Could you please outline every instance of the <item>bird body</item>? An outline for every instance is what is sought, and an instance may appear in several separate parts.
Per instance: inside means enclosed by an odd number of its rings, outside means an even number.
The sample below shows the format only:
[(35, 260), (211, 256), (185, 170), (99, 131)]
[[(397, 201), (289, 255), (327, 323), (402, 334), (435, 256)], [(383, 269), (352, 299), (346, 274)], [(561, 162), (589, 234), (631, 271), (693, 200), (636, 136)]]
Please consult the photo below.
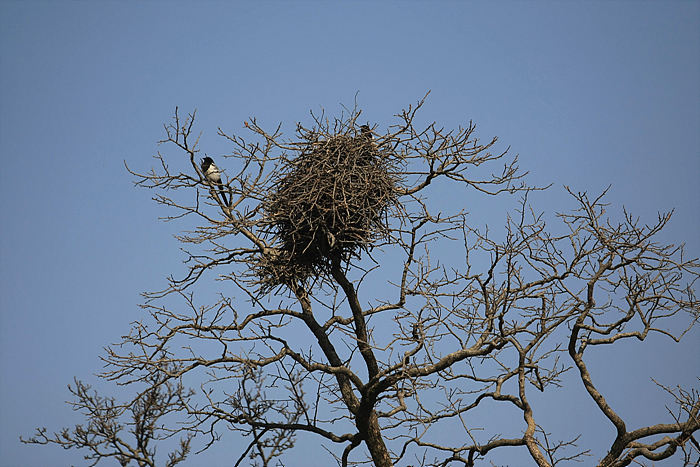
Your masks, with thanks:
[(221, 190), (220, 194), (222, 198), (224, 205), (228, 206), (225, 194), (220, 171), (214, 162), (212, 158), (207, 156), (201, 162), (201, 168), (204, 175), (208, 181), (214, 184)]
[(373, 137), (372, 131), (368, 124), (367, 124), (360, 126), (361, 131), (361, 135), (372, 141)]

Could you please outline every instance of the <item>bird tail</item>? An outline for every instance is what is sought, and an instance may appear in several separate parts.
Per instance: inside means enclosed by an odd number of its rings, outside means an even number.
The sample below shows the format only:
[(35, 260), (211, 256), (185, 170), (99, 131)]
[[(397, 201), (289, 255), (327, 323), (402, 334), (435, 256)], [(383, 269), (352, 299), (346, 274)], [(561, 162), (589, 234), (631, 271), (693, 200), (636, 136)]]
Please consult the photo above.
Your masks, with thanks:
[(227, 202), (227, 201), (224, 189), (224, 185), (220, 183), (219, 182), (218, 186), (220, 189), (220, 195), (225, 206), (228, 207), (229, 205)]

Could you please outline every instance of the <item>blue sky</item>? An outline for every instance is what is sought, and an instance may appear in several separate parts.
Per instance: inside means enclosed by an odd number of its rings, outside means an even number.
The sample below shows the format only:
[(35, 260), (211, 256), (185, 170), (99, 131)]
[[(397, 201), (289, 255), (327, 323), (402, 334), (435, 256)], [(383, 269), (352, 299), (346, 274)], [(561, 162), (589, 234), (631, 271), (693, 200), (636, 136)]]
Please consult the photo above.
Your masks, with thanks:
[[(700, 255), (700, 2), (332, 2), (168, 2), (0, 1), (0, 466), (83, 465), (81, 452), (19, 444), (18, 438), (43, 425), (52, 431), (82, 421), (64, 402), (74, 375), (106, 393), (119, 391), (91, 376), (102, 369), (103, 348), (130, 330), (129, 323), (142, 318), (139, 293), (163, 288), (166, 276), (184, 271), (183, 256), (173, 236), (183, 227), (157, 220), (167, 213), (149, 199), (154, 194), (134, 187), (123, 161), (136, 169), (147, 169), (177, 105), (183, 113), (197, 109), (197, 129), (202, 131), (201, 149), (216, 158), (229, 150), (215, 129), (242, 134), (244, 120), (254, 116), (262, 126), (275, 127), (280, 121), (289, 136), (296, 121), (309, 122), (309, 111), (322, 107), (332, 117), (357, 100), (364, 117), (384, 129), (395, 121), (391, 116), (431, 92), (420, 118), (452, 129), (474, 120), (479, 138), (499, 137), (499, 147), (520, 155), (521, 167), (530, 171), (529, 183), (554, 186), (531, 201), (548, 214), (574, 206), (561, 187), (598, 194), (610, 184), (610, 213), (620, 215), (622, 205), (651, 223), (659, 211), (675, 210), (674, 219), (662, 238), (669, 243), (685, 242), (692, 257)], [(658, 339), (622, 350), (610, 366), (601, 358), (599, 372), (614, 371), (630, 394), (621, 390), (612, 400), (633, 414), (638, 404), (661, 400), (649, 377), (698, 387), (700, 332), (697, 328), (681, 345)], [(499, 225), (507, 213), (466, 206), (483, 223)], [(229, 465), (226, 449), (202, 455), (206, 465)], [(594, 432), (607, 422), (583, 417), (579, 431)], [(584, 438), (598, 454), (606, 448), (591, 434)], [(570, 409), (567, 405), (553, 404), (552, 412)]]

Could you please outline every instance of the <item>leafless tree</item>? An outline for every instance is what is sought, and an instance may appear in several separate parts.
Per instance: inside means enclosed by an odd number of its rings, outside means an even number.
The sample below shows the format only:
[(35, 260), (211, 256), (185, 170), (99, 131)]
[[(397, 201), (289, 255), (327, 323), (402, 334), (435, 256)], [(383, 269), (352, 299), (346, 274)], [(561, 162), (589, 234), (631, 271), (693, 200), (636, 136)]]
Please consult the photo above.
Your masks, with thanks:
[[(560, 441), (537, 423), (538, 414), (527, 395), (561, 385), (563, 372), (574, 368), (588, 394), (617, 432), (599, 466), (622, 466), (683, 456), (684, 465), (698, 465), (699, 399), (697, 389), (665, 388), (677, 403), (672, 420), (632, 430), (607, 402), (586, 362), (586, 350), (632, 339), (643, 341), (653, 332), (677, 342), (700, 319), (700, 306), (693, 290), (700, 271), (698, 260), (686, 258), (683, 248), (659, 244), (658, 235), (672, 217), (666, 213), (647, 226), (625, 211), (616, 222), (607, 217), (603, 198), (569, 191), (575, 210), (558, 215), (554, 230), (528, 202), (536, 189), (525, 185), (515, 157), (490, 152), (497, 138), (484, 144), (474, 137), (474, 125), (450, 131), (433, 124), (421, 129), (413, 122), (424, 101), (397, 114), (398, 123), (383, 132), (360, 124), (357, 106), (337, 120), (315, 115), (310, 129), (299, 124), (293, 138), (283, 139), (280, 127), (268, 133), (253, 119), (245, 123), (250, 139), (218, 131), (234, 148), (221, 162), (222, 185), (209, 183), (199, 164), (194, 112), (183, 120), (177, 113), (162, 142), (177, 150), (171, 155), (157, 154), (158, 167), (137, 176), (137, 185), (158, 190), (154, 200), (174, 210), (171, 220), (189, 216), (197, 219), (197, 226), (177, 237), (188, 249), (188, 273), (170, 280), (167, 289), (145, 296), (149, 319), (137, 323), (120, 344), (108, 350), (106, 378), (122, 384), (147, 383), (150, 391), (198, 382), (198, 393), (176, 399), (182, 431), (216, 442), (225, 428), (249, 437), (249, 447), (235, 456), (238, 466), (247, 456), (265, 466), (294, 447), (296, 434), (307, 433), (322, 439), (340, 464), (469, 466), (488, 461), (489, 453), (523, 445), (537, 466), (551, 466), (589, 454), (576, 447), (577, 440)], [(522, 197), (518, 209), (506, 219), (503, 235), (469, 224), (465, 212), (447, 212), (445, 205), (427, 195), (435, 184), (474, 203), (505, 193)], [(216, 304), (198, 305), (193, 290), (209, 271), (217, 271), (223, 289)], [(470, 415), (485, 406), (507, 407), (519, 415), (484, 428)]]
[[(117, 404), (114, 398), (100, 396), (87, 385), (76, 379), (74, 388), (68, 387), (76, 400), (72, 403), (74, 410), (84, 413), (88, 421), (88, 426), (77, 425), (72, 431), (66, 428), (49, 436), (45, 428), (38, 429), (36, 435), (22, 442), (33, 444), (58, 444), (66, 449), (75, 448), (89, 450), (84, 459), (91, 461), (90, 466), (94, 466), (101, 460), (107, 458), (115, 458), (121, 466), (128, 466), (133, 460), (139, 467), (156, 467), (156, 448), (155, 443), (172, 437), (184, 430), (167, 428), (162, 425), (164, 417), (171, 413), (186, 409), (183, 401), (192, 396), (192, 391), (187, 391), (180, 383), (161, 378), (161, 374), (154, 373), (145, 380), (148, 388), (127, 404)], [(185, 430), (179, 441), (179, 447), (169, 454), (164, 466), (171, 467), (183, 461), (190, 452), (192, 439), (194, 434)], [(127, 412), (130, 416), (126, 424), (135, 441), (130, 442), (122, 437), (125, 426), (120, 421)]]

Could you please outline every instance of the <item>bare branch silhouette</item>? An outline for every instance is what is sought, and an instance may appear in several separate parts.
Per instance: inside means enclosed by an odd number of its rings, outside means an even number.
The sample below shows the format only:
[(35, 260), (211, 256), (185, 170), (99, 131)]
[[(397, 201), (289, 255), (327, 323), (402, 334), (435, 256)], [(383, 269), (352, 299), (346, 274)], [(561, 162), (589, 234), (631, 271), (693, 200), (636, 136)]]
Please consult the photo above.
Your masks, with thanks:
[[(316, 436), (343, 466), (365, 463), (383, 467), (409, 463), (426, 466), (475, 465), (497, 450), (524, 448), (537, 466), (551, 466), (584, 458), (590, 450), (577, 448), (578, 438), (564, 440), (538, 424), (539, 412), (527, 396), (562, 385), (565, 372), (576, 369), (582, 386), (617, 432), (599, 466), (619, 466), (683, 456), (685, 465), (697, 465), (700, 403), (696, 389), (665, 389), (675, 402), (668, 421), (629, 431), (624, 420), (607, 402), (586, 362), (586, 350), (633, 338), (643, 342), (653, 332), (677, 342), (700, 319), (700, 307), (694, 289), (700, 270), (698, 259), (687, 259), (682, 247), (659, 244), (658, 235), (671, 219), (669, 212), (647, 226), (625, 211), (618, 222), (607, 216), (603, 197), (568, 191), (575, 210), (559, 214), (554, 229), (529, 203), (538, 188), (526, 186), (515, 156), (509, 159), (508, 150), (492, 153), (497, 138), (481, 143), (473, 125), (450, 131), (434, 123), (420, 129), (414, 120), (425, 99), (396, 115), (398, 122), (385, 131), (360, 121), (357, 107), (335, 120), (315, 114), (310, 129), (298, 124), (294, 137), (283, 139), (281, 126), (268, 133), (251, 118), (245, 123), (248, 139), (219, 130), (233, 151), (216, 160), (221, 180), (212, 184), (198, 163), (198, 136), (194, 131), (195, 112), (183, 120), (177, 112), (161, 143), (177, 150), (173, 155), (156, 155), (157, 167), (143, 174), (130, 170), (139, 186), (159, 190), (154, 200), (174, 210), (168, 219), (195, 218), (192, 228), (177, 237), (187, 248), (187, 272), (162, 291), (145, 295), (148, 318), (134, 324), (131, 333), (107, 351), (104, 378), (123, 384), (146, 384), (149, 390), (178, 395), (171, 408), (181, 415), (177, 432), (207, 437), (206, 448), (216, 443), (224, 427), (247, 438), (246, 448), (232, 457), (239, 466), (247, 459), (266, 466), (292, 448), (299, 433)], [(436, 183), (456, 198), (469, 195), (468, 203), (484, 202), (494, 195), (515, 194), (521, 198), (518, 210), (506, 218), (503, 236), (471, 224), (465, 211), (449, 212), (449, 205), (429, 196)], [(223, 287), (217, 303), (199, 304), (193, 287), (210, 271), (216, 271)], [(496, 428), (480, 426), (471, 415), (484, 407), (498, 407), (515, 413)], [(98, 407), (96, 420), (112, 421), (112, 403), (90, 398), (82, 388), (76, 394), (84, 405)], [(42, 433), (31, 441), (92, 448), (93, 440), (62, 434), (51, 440)], [(195, 396), (171, 385), (184, 379), (202, 383)], [(116, 440), (112, 451), (93, 450), (93, 458), (128, 455)], [(128, 459), (152, 463), (144, 444)], [(139, 411), (139, 396), (131, 405), (114, 407)], [(190, 451), (186, 443), (170, 465)], [(167, 161), (186, 169), (172, 172)]]

